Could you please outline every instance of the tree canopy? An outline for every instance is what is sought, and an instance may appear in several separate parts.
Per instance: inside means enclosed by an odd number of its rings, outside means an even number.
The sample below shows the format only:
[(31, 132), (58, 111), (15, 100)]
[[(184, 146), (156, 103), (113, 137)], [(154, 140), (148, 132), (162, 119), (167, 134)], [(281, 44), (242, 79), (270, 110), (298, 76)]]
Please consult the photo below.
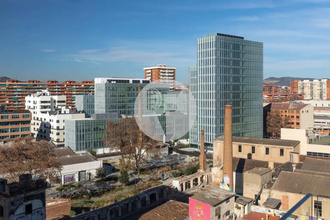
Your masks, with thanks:
[(10, 182), (17, 181), (20, 175), (25, 173), (29, 173), (33, 176), (38, 175), (46, 177), (51, 179), (57, 177), (62, 167), (55, 152), (54, 147), (49, 142), (45, 141), (34, 141), (33, 137), (29, 136), (27, 137), (14, 139), (11, 143), (11, 145), (6, 145), (0, 148), (0, 174)]

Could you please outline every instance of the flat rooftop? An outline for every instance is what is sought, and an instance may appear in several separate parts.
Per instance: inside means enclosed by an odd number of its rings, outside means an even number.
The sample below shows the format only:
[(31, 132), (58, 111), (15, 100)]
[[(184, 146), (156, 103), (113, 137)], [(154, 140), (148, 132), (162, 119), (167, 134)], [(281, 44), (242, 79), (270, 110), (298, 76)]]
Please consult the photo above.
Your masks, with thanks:
[[(292, 140), (271, 139), (264, 138), (260, 138), (242, 137), (237, 137), (233, 136), (232, 139), (233, 142), (244, 143), (255, 144), (268, 145), (290, 147), (295, 147), (300, 144), (300, 141)], [(220, 137), (213, 140), (215, 140), (224, 141), (224, 137), (222, 136)]]
[(321, 136), (320, 139), (316, 138), (314, 138), (313, 142), (310, 142), (310, 144), (323, 145), (329, 145), (330, 148), (330, 136)]
[(191, 198), (198, 201), (208, 204), (215, 207), (228, 199), (235, 196), (235, 193), (222, 189), (217, 186), (209, 186), (211, 185), (207, 186), (207, 187), (199, 189)]

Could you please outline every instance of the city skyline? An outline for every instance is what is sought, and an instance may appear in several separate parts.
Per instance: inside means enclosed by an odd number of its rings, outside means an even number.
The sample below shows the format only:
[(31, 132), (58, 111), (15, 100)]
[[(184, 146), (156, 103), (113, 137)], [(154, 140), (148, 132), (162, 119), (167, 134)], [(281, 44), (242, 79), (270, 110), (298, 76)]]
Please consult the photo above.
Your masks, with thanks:
[(54, 78), (60, 81), (72, 79), (79, 81), (92, 79), (98, 76), (103, 77), (116, 77), (121, 76), (138, 78), (143, 76), (143, 68), (160, 64), (177, 67), (177, 80), (183, 83), (188, 84), (188, 67), (196, 65), (196, 39), (200, 38), (207, 34), (220, 33), (244, 36), (248, 40), (260, 41), (264, 43), (264, 78), (272, 76), (296, 76), (307, 77), (311, 75), (324, 79), (329, 73), (327, 66), (330, 60), (329, 43), (329, 18), (325, 15), (330, 12), (330, 1), (326, 0), (258, 1), (236, 1), (228, 3), (211, 1), (203, 2), (194, 1), (167, 2), (144, 1), (124, 3), (117, 2), (65, 1), (36, 1), (22, 1), (0, 2), (0, 27), (2, 31), (2, 40), (0, 44), (0, 75), (21, 80), (27, 80), (32, 78), (44, 81)]

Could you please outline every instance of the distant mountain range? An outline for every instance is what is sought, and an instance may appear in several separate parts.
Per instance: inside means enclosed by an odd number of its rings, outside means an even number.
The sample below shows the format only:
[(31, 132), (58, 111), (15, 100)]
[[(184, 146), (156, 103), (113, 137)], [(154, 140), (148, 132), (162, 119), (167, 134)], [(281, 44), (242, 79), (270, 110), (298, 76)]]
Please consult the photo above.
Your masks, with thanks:
[(290, 86), (290, 82), (292, 81), (299, 80), (314, 80), (314, 78), (306, 78), (290, 77), (270, 77), (268, 78), (263, 80), (263, 83), (266, 84), (274, 85), (285, 86)]
[(11, 78), (5, 77), (7, 76), (3, 76), (1, 77), (0, 78), (0, 82), (5, 82)]

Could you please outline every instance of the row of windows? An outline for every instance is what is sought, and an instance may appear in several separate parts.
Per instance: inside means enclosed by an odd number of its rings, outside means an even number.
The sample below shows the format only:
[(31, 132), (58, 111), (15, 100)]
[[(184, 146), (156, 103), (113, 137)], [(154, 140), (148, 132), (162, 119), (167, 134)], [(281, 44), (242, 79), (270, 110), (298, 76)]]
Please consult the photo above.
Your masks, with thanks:
[(28, 121), (16, 121), (12, 122), (0, 122), (0, 126), (8, 126), (11, 125), (9, 126), (18, 125), (28, 125), (31, 123)]
[[(1, 119), (9, 119), (9, 115), (1, 115)], [(19, 119), (20, 117), (20, 115), (12, 115), (12, 119)], [(25, 114), (21, 117), (25, 118), (29, 118), (31, 116), (29, 114)]]
[(330, 157), (330, 153), (325, 153), (311, 152), (309, 152), (308, 150), (307, 155), (313, 156), (326, 157)]
[(9, 128), (11, 129), (7, 128), (5, 129), (0, 129), (0, 133), (9, 133), (9, 131), (12, 132), (21, 132), (19, 131), (23, 132), (30, 131), (30, 127), (24, 127), (22, 128)]
[[(268, 155), (269, 155), (269, 149), (267, 146), (265, 149), (265, 154)], [(242, 145), (238, 145), (238, 152), (242, 152)], [(280, 149), (280, 156), (284, 156), (284, 149)], [(255, 146), (252, 146), (251, 151), (254, 155), (255, 152)]]

